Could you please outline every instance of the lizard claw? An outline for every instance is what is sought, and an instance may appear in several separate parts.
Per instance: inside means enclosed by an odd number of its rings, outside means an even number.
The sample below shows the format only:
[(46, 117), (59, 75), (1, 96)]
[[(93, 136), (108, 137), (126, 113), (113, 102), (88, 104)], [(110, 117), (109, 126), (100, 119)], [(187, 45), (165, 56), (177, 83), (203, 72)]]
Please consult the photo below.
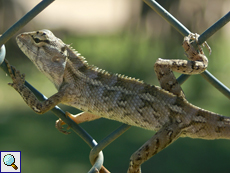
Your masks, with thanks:
[[(188, 39), (191, 40), (195, 40), (196, 42), (197, 43), (198, 43), (198, 39), (200, 35), (196, 33), (194, 34), (195, 33), (191, 33), (188, 35)], [(212, 51), (211, 48), (206, 41), (202, 44), (202, 46), (207, 48), (209, 52), (209, 54), (210, 56)], [(204, 53), (201, 46), (199, 45), (198, 44), (198, 48), (201, 53), (204, 54)]]
[[(64, 129), (62, 125), (65, 123), (63, 122), (60, 118), (56, 121), (55, 126), (58, 130), (59, 131), (62, 133), (67, 135), (71, 133), (72, 132), (68, 132), (64, 130), (62, 129)], [(68, 131), (70, 127), (67, 127), (67, 129)]]
[(5, 60), (5, 62), (7, 66), (9, 73), (10, 76), (13, 82), (14, 83), (8, 83), (8, 85), (9, 85), (16, 89), (17, 91), (20, 85), (24, 85), (25, 81), (25, 74), (20, 74), (20, 71), (15, 68), (16, 67), (11, 66), (7, 60)]

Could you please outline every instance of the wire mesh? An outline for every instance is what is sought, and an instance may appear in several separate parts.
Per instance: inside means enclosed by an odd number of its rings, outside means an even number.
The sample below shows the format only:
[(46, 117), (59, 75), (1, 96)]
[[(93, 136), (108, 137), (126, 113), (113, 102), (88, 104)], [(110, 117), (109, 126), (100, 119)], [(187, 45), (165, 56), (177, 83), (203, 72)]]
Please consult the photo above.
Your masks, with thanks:
[[(101, 169), (104, 160), (102, 152), (103, 149), (116, 139), (127, 130), (131, 127), (125, 124), (122, 125), (117, 129), (98, 143), (82, 128), (71, 120), (57, 105), (56, 107), (51, 110), (55, 115), (63, 120), (67, 124), (71, 127), (73, 131), (79, 135), (92, 149), (90, 153), (90, 161), (93, 166), (89, 172), (92, 173), (96, 172)], [(38, 14), (55, 0), (43, 0), (23, 17), (5, 32), (0, 38), (0, 45), (2, 45), (0, 51), (0, 58), (1, 68), (7, 73), (8, 73), (5, 62), (3, 61), (5, 57), (5, 48), (4, 44), (18, 31), (29, 22)], [(189, 35), (190, 31), (167, 11), (162, 7), (154, 0), (142, 0), (147, 4), (156, 12), (178, 31), (178, 32), (184, 36)], [(229, 12), (209, 28), (203, 33), (202, 33), (198, 39), (198, 44), (201, 44), (230, 21), (230, 12)], [(209, 82), (227, 97), (230, 98), (230, 90), (217, 79), (209, 72), (207, 70), (200, 75)], [(43, 95), (27, 82), (25, 84), (36, 96), (41, 101), (47, 98)], [(181, 85), (187, 78), (188, 80), (189, 75), (182, 75), (177, 79)]]

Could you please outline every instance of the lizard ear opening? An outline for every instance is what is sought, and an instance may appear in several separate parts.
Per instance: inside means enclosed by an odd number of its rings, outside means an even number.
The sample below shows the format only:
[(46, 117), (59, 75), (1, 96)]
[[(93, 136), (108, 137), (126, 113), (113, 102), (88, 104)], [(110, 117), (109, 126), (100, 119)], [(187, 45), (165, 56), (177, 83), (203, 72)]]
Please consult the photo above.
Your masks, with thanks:
[(54, 62), (59, 62), (60, 61), (60, 57), (56, 56), (53, 56), (51, 60)]

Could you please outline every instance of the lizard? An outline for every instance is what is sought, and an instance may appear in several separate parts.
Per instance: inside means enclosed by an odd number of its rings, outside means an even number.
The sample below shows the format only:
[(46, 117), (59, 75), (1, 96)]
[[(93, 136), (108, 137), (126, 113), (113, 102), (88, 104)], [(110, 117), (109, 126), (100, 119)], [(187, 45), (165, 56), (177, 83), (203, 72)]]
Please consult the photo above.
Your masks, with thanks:
[[(113, 74), (92, 65), (89, 65), (83, 56), (54, 35), (51, 31), (44, 29), (20, 34), (16, 37), (16, 41), (19, 47), (41, 72), (46, 75), (59, 91), (46, 100), (41, 102), (35, 96), (24, 84), (26, 77), (13, 67), (14, 75), (11, 69), (11, 65), (7, 64), (13, 83), (9, 83), (22, 97), (27, 104), (34, 111), (39, 114), (43, 114), (55, 106), (60, 103), (72, 106), (83, 111), (83, 112), (75, 116), (68, 113), (65, 114), (78, 124), (86, 121), (90, 121), (101, 117), (117, 121), (149, 130), (157, 132), (131, 156), (127, 173), (141, 173), (141, 164), (168, 146), (180, 137), (185, 137), (207, 139), (230, 139), (230, 118), (198, 107), (188, 102), (173, 72), (174, 71), (189, 75), (202, 73), (208, 67), (208, 60), (200, 45), (196, 50), (192, 43), (198, 41), (198, 35), (192, 33), (184, 37), (182, 45), (188, 60), (170, 59), (157, 59), (154, 65), (154, 69), (160, 84), (160, 86), (151, 85), (137, 79), (118, 74)], [(63, 124), (60, 119), (58, 124)]]

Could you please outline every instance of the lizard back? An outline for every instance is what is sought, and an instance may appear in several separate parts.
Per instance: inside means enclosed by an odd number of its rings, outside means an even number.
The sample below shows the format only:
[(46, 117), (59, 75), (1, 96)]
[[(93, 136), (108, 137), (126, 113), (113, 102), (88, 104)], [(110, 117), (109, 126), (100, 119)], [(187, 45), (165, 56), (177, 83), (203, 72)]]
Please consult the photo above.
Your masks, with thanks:
[[(48, 77), (58, 90), (58, 91), (65, 90), (65, 99), (63, 99), (61, 103), (75, 107), (83, 111), (87, 111), (101, 116), (107, 118), (119, 121), (128, 124), (152, 130), (157, 130), (170, 121), (170, 117), (173, 112), (178, 115), (185, 114), (185, 112), (180, 105), (176, 105), (178, 97), (171, 93), (156, 86), (152, 86), (136, 79), (117, 74), (111, 74), (94, 66), (89, 65), (84, 58), (76, 51), (64, 43), (49, 30), (41, 30), (20, 34), (16, 39), (20, 48), (30, 59), (37, 67), (38, 69)], [(183, 100), (183, 104), (187, 104), (187, 101)]]
[[(182, 109), (181, 104), (189, 106), (184, 98), (179, 98), (175, 95), (157, 86), (147, 84), (142, 81), (119, 74), (111, 74), (94, 66), (88, 65), (86, 61), (81, 57), (75, 53), (74, 53), (72, 49), (68, 48), (69, 55), (70, 55), (66, 63), (64, 79), (64, 84), (60, 89), (68, 87), (69, 94), (67, 94), (66, 99), (63, 103), (91, 113), (99, 115), (102, 117), (122, 122), (131, 125), (137, 126), (151, 130), (158, 130), (164, 125), (170, 122), (172, 114), (179, 117), (183, 114), (185, 115), (185, 110)], [(79, 67), (79, 60), (82, 60), (82, 65)], [(179, 100), (180, 105), (177, 105)]]

